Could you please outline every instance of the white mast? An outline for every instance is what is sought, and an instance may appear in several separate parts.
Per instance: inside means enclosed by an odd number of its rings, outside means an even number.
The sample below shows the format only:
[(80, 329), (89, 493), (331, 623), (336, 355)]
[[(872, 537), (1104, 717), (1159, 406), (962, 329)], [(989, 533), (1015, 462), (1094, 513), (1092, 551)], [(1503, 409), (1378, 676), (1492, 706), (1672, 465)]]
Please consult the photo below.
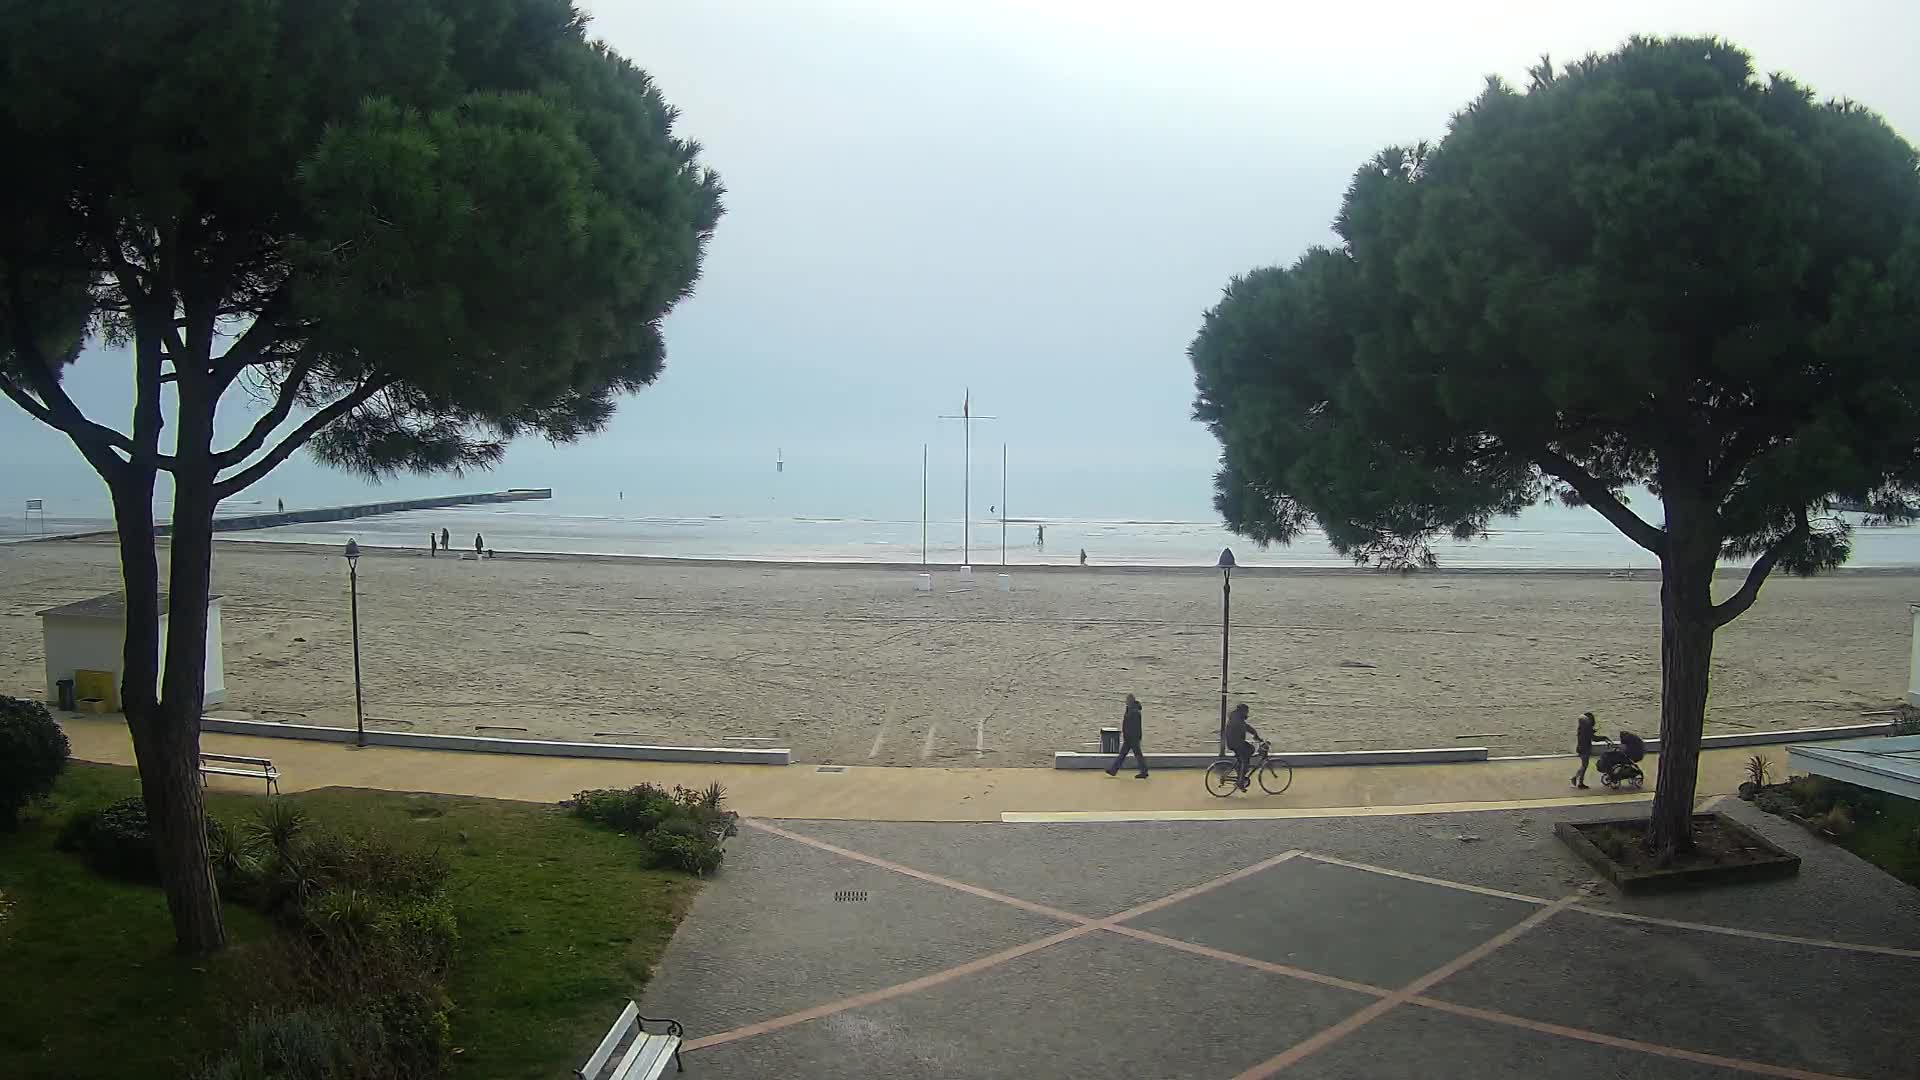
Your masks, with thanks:
[(970, 387), (963, 398), (963, 412), (957, 416), (945, 415), (938, 418), (962, 420), (963, 429), (963, 502), (966, 508), (962, 519), (963, 541), (963, 565), (970, 565), (970, 519), (971, 515), (970, 494), (970, 443), (971, 423), (976, 420), (987, 420), (998, 419), (993, 416), (977, 416), (970, 413)]

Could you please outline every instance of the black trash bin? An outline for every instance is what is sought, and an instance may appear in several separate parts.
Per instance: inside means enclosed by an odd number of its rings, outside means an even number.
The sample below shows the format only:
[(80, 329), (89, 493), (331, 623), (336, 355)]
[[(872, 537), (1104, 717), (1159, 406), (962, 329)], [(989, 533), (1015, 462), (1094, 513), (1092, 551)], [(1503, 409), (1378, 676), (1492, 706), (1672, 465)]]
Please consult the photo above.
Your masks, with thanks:
[(75, 680), (70, 678), (57, 680), (57, 704), (59, 709), (66, 711), (74, 711), (77, 706), (75, 687)]
[(1101, 753), (1117, 755), (1120, 751), (1122, 743), (1121, 730), (1117, 727), (1102, 727), (1100, 731), (1100, 741)]

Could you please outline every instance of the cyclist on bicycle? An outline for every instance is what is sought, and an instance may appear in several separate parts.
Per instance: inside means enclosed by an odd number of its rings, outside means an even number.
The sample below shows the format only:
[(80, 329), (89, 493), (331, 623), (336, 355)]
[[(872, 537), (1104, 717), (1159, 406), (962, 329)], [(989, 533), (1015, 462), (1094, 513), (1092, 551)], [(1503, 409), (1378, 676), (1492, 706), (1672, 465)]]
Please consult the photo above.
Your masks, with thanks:
[(1255, 748), (1248, 738), (1261, 739), (1261, 735), (1248, 721), (1249, 707), (1242, 703), (1235, 706), (1229, 715), (1224, 734), (1226, 746), (1234, 755), (1238, 764), (1238, 788), (1243, 791), (1247, 789), (1249, 781), (1248, 772), (1250, 760)]

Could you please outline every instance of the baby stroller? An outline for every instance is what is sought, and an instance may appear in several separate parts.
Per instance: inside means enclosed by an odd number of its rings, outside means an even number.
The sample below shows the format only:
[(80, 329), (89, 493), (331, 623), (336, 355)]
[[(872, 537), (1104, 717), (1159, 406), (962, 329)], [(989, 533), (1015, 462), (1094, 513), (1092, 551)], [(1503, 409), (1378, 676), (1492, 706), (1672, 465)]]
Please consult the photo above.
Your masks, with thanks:
[(1598, 757), (1597, 767), (1601, 783), (1611, 789), (1626, 787), (1640, 788), (1644, 781), (1644, 774), (1638, 764), (1646, 754), (1644, 741), (1633, 732), (1622, 730), (1617, 745), (1603, 736), (1597, 740), (1608, 744), (1608, 748)]

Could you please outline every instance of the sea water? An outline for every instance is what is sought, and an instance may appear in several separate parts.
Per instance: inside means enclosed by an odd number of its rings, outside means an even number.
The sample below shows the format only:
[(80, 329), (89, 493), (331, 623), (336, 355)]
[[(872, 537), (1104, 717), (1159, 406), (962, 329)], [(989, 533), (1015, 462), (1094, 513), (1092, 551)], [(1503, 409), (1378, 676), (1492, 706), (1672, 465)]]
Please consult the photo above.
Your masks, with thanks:
[[(901, 464), (796, 462), (755, 464), (671, 461), (572, 465), (562, 471), (517, 467), (459, 478), (404, 477), (381, 484), (293, 462), (222, 507), (225, 516), (348, 504), (519, 487), (552, 488), (550, 500), (434, 509), (224, 534), (235, 541), (341, 544), (350, 536), (364, 546), (422, 549), (445, 528), (455, 550), (471, 550), (477, 534), (493, 550), (705, 559), (914, 563), (1075, 564), (1084, 549), (1089, 565), (1212, 565), (1227, 546), (1241, 565), (1331, 567), (1352, 566), (1316, 532), (1266, 550), (1225, 530), (1213, 509), (1210, 465), (1027, 464), (1008, 468), (1004, 488), (999, 462), (975, 463), (964, 499), (958, 464), (928, 470), (924, 492), (918, 456)], [(1432, 546), (1442, 568), (1649, 570), (1656, 562), (1592, 510), (1546, 504), (1496, 522), (1485, 537), (1470, 541), (1436, 540)], [(0, 538), (38, 533), (41, 515), (18, 512), (29, 488), (63, 493), (46, 497), (46, 529), (55, 533), (109, 526), (104, 489), (83, 469), (56, 486), (43, 473), (0, 480)], [(1920, 526), (1856, 528), (1853, 567), (1920, 566)], [(1658, 525), (1659, 500), (1640, 492), (1632, 508)], [(163, 494), (155, 509), (163, 521), (168, 508)], [(971, 506), (971, 523), (962, 527), (963, 506)]]

